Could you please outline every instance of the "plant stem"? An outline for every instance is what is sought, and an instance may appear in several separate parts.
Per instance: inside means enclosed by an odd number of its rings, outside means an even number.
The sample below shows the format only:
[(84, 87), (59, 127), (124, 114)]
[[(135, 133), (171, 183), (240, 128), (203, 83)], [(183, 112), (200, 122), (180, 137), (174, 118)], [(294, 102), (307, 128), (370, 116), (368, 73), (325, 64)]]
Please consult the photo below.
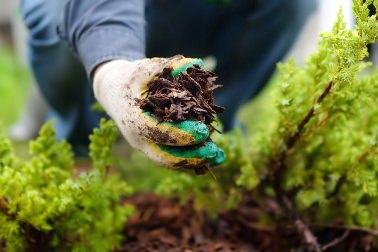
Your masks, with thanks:
[(349, 230), (353, 231), (366, 233), (376, 237), (378, 237), (378, 231), (373, 229), (356, 226), (350, 226), (333, 224), (315, 223), (309, 225), (312, 227), (317, 228), (325, 228), (336, 229)]
[(321, 250), (324, 251), (325, 251), (330, 248), (337, 245), (338, 244), (345, 240), (348, 235), (350, 234), (351, 230), (346, 230), (343, 234), (343, 235), (326, 244), (323, 246), (322, 246)]
[(8, 211), (8, 207), (7, 204), (4, 199), (0, 199), (0, 210), (1, 210), (5, 213), (9, 212)]
[[(286, 142), (287, 149), (291, 149), (295, 144), (298, 140), (303, 130), (306, 125), (315, 114), (315, 105), (313, 105), (307, 114), (302, 120), (299, 124), (297, 128), (297, 130), (291, 137), (290, 136)], [(316, 102), (316, 104), (320, 104), (329, 93), (333, 86), (334, 86), (334, 82), (332, 81), (331, 80), (325, 89), (324, 89), (322, 93), (318, 98)]]
[(322, 250), (318, 242), (317, 243), (317, 239), (315, 236), (309, 228), (301, 219), (297, 219), (294, 223), (297, 229), (302, 235), (304, 238), (307, 244), (311, 247), (311, 251), (313, 250), (317, 252), (321, 252)]
[(287, 168), (285, 164), (285, 161), (289, 151), (299, 140), (303, 132), (305, 127), (308, 123), (315, 115), (315, 106), (323, 101), (325, 97), (329, 94), (331, 90), (334, 86), (334, 82), (330, 81), (326, 88), (323, 91), (314, 104), (298, 125), (295, 133), (288, 137), (285, 143), (286, 148), (284, 148), (278, 156), (279, 158), (274, 162), (273, 160), (273, 170), (269, 178), (272, 184), (278, 201), (281, 202), (285, 209), (289, 220), (293, 220), (296, 228), (303, 238), (308, 245), (310, 249), (318, 252), (322, 251), (322, 250), (315, 236), (307, 225), (303, 221), (300, 217), (295, 208), (294, 202), (290, 196), (283, 190), (281, 186), (282, 176), (284, 172)]

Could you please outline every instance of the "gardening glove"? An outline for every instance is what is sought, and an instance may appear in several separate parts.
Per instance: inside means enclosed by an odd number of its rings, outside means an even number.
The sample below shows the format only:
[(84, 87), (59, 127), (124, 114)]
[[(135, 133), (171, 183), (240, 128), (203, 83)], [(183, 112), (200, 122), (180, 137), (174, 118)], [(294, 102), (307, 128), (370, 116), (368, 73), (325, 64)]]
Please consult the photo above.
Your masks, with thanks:
[(184, 71), (195, 64), (202, 65), (202, 60), (186, 58), (182, 56), (176, 56), (171, 58), (155, 58), (132, 61), (122, 60), (116, 60), (105, 63), (96, 70), (94, 77), (94, 93), (96, 98), (115, 122), (123, 135), (132, 147), (140, 150), (144, 153), (151, 159), (160, 165), (176, 169), (187, 167), (199, 167), (208, 162), (212, 165), (218, 165), (224, 161), (224, 155), (223, 150), (219, 148), (211, 141), (205, 143), (199, 147), (185, 147), (204, 142), (209, 136), (209, 131), (206, 125), (197, 121), (184, 121), (178, 124), (165, 122), (160, 123), (148, 113), (140, 109), (135, 100), (144, 98), (147, 94), (147, 83), (157, 76), (165, 67), (173, 67), (172, 75), (177, 77), (180, 72)]

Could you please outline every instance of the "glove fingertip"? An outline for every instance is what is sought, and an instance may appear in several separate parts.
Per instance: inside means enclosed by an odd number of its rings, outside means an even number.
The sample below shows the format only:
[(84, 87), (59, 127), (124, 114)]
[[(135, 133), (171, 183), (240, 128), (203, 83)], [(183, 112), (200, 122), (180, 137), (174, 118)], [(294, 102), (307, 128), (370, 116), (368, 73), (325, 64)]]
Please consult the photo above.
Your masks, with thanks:
[(225, 153), (224, 152), (221, 148), (218, 147), (218, 149), (215, 157), (211, 159), (210, 164), (210, 166), (215, 166), (219, 165), (225, 161), (226, 157)]
[(179, 129), (188, 133), (193, 137), (193, 143), (190, 144), (197, 144), (205, 141), (209, 137), (210, 133), (208, 127), (203, 123), (196, 121), (183, 121), (183, 122), (176, 124), (171, 124)]

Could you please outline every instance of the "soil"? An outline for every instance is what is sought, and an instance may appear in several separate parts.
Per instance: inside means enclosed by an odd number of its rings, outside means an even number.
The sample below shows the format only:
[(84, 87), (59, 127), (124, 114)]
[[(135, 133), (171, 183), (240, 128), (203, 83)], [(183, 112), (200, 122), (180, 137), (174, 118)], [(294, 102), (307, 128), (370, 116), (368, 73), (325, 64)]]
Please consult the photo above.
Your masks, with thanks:
[[(262, 209), (256, 205), (251, 197), (246, 197), (236, 210), (220, 211), (218, 218), (211, 218), (203, 211), (195, 210), (193, 202), (189, 200), (185, 205), (180, 205), (178, 199), (169, 199), (150, 194), (141, 194), (125, 200), (125, 203), (130, 203), (135, 205), (137, 209), (135, 214), (127, 223), (125, 229), (125, 235), (127, 239), (122, 247), (116, 251), (121, 252), (125, 251), (129, 252), (146, 251), (155, 252), (159, 251), (170, 252), (192, 251), (205, 252), (220, 252), (239, 251), (243, 252), (270, 251), (310, 251), (303, 240), (294, 227), (283, 225), (261, 225), (261, 216), (266, 209)], [(323, 227), (313, 228), (315, 234), (324, 251), (338, 252), (343, 251), (376, 251), (371, 248), (374, 236), (362, 230), (354, 230), (340, 229), (330, 224)], [(267, 203), (266, 207), (275, 207), (275, 202)]]

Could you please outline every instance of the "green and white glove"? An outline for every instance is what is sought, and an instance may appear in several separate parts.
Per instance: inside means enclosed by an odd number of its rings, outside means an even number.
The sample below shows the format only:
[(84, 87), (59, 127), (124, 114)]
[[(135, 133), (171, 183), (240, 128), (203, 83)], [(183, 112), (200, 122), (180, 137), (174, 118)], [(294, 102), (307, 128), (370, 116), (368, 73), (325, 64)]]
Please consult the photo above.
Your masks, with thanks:
[(171, 75), (177, 75), (194, 64), (202, 65), (202, 61), (198, 59), (185, 58), (182, 56), (176, 56), (171, 58), (153, 58), (134, 61), (116, 60), (105, 63), (98, 68), (95, 73), (93, 86), (96, 99), (99, 101), (106, 111), (116, 123), (123, 135), (132, 147), (140, 150), (147, 155), (150, 159), (163, 166), (175, 169), (186, 167), (197, 167), (203, 165), (207, 160), (212, 165), (218, 165), (224, 161), (224, 155), (223, 150), (218, 147), (212, 142), (207, 142), (203, 146), (193, 149), (193, 147), (185, 148), (187, 146), (203, 142), (209, 137), (209, 131), (206, 125), (197, 121), (185, 121), (177, 124), (164, 122), (160, 123), (154, 118), (147, 113), (143, 111), (136, 105), (135, 98), (141, 99), (147, 95), (147, 83), (165, 68), (170, 66), (174, 69)]

